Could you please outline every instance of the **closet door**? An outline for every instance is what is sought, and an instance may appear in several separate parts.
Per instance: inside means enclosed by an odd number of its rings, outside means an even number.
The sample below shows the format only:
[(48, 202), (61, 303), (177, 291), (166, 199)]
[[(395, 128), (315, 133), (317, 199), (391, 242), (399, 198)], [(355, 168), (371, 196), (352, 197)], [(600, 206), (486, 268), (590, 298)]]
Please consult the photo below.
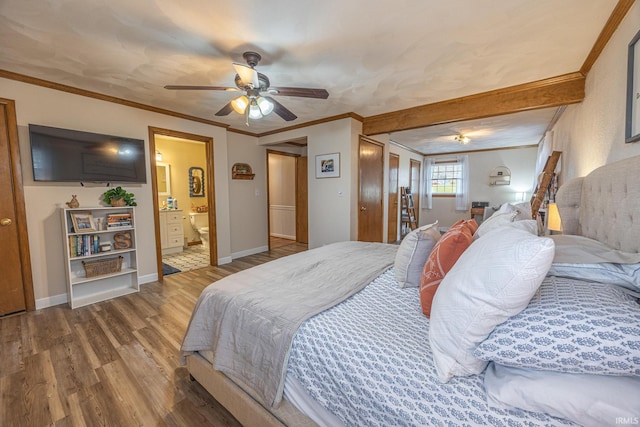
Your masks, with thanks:
[(33, 290), (24, 204), (24, 197), (22, 191), (22, 179), (20, 171), (20, 156), (18, 144), (16, 119), (13, 101), (0, 99), (0, 242), (0, 272), (0, 316), (35, 308)]
[(383, 153), (384, 147), (377, 142), (361, 137), (359, 145), (359, 190), (358, 225), (358, 240), (369, 242), (383, 242), (383, 170), (384, 172)]

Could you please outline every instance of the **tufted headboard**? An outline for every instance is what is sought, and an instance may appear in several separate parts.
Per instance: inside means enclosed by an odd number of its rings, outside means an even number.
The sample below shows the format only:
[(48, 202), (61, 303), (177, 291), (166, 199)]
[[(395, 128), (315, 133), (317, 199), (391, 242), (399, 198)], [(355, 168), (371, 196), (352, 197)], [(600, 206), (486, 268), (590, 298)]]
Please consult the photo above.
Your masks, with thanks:
[(626, 252), (640, 253), (640, 156), (636, 156), (602, 166), (594, 170), (586, 176), (570, 180), (561, 186), (556, 196), (556, 201), (562, 222), (563, 234), (581, 235), (601, 242), (613, 248)]

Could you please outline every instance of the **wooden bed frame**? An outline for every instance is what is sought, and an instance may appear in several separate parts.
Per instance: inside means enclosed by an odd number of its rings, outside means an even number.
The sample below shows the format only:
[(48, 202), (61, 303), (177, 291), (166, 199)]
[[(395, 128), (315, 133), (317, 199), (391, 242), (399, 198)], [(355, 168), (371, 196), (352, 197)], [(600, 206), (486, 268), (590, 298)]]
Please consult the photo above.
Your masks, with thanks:
[(186, 357), (188, 370), (193, 378), (200, 384), (245, 427), (319, 427), (316, 423), (301, 412), (284, 398), (278, 409), (268, 409), (264, 407), (247, 387), (243, 388), (239, 385), (239, 381), (233, 380), (228, 376), (214, 369), (211, 363), (198, 354), (193, 354)]

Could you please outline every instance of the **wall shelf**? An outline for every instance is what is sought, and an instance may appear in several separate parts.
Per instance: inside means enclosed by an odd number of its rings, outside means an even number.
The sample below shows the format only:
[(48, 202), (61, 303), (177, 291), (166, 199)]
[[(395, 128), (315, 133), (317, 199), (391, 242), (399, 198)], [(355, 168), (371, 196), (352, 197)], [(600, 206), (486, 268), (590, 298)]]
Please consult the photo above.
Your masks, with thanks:
[(499, 166), (494, 168), (491, 172), (489, 176), (489, 185), (510, 185), (511, 179), (511, 172), (509, 168), (505, 166)]
[(232, 168), (232, 179), (253, 180), (255, 176), (250, 165), (245, 163), (235, 163)]

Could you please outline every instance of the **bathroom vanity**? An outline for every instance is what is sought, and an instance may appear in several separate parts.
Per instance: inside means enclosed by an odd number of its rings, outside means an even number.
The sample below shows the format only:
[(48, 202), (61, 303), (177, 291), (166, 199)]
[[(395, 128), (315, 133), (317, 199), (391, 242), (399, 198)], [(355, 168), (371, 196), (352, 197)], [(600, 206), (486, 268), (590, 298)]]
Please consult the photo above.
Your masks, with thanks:
[(161, 210), (159, 213), (161, 243), (162, 255), (165, 255), (182, 252), (184, 243), (183, 216), (182, 210)]

